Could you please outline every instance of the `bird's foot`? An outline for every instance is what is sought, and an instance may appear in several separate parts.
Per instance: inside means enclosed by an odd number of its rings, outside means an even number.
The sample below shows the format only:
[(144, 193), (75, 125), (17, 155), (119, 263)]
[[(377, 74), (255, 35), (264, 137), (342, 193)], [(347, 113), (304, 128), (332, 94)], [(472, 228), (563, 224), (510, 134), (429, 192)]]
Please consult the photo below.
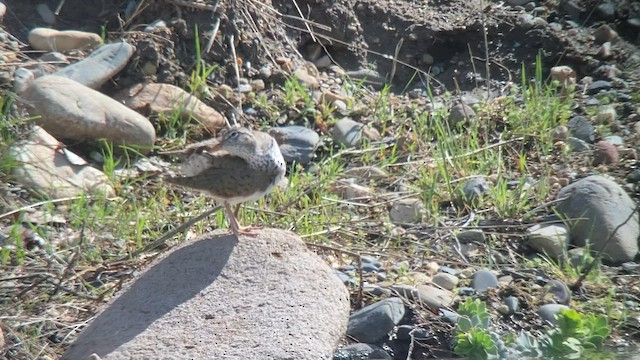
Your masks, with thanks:
[(256, 237), (259, 235), (253, 231), (261, 230), (263, 228), (259, 226), (250, 226), (248, 227), (240, 227), (236, 230), (235, 234), (238, 235), (242, 235), (252, 237)]

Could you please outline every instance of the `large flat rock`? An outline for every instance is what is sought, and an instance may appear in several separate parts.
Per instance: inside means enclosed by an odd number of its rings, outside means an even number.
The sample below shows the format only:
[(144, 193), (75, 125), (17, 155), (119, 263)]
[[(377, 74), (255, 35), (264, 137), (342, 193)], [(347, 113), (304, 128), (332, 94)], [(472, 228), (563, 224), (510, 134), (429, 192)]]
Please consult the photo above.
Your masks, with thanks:
[(61, 359), (85, 359), (93, 353), (110, 360), (126, 359), (329, 359), (345, 331), (349, 312), (348, 291), (331, 269), (305, 246), (300, 238), (289, 232), (272, 229), (263, 229), (256, 238), (242, 237), (238, 240), (235, 236), (223, 234), (211, 234), (181, 245), (158, 260), (105, 308), (81, 334)]

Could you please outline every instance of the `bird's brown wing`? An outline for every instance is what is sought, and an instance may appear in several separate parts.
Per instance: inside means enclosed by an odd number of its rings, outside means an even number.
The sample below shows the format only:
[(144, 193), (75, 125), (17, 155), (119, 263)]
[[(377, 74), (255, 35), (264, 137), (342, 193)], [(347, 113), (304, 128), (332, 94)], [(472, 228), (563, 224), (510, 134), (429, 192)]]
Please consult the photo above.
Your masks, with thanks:
[(194, 154), (206, 152), (211, 153), (215, 152), (213, 149), (220, 144), (221, 138), (218, 137), (187, 145), (183, 149), (166, 151), (160, 152), (157, 154), (164, 155), (169, 155), (184, 159)]
[(199, 154), (199, 156), (206, 158), (208, 163), (202, 165), (202, 170), (189, 176), (184, 176), (166, 177), (165, 180), (170, 183), (197, 190), (207, 192), (215, 197), (222, 198), (240, 197), (249, 195), (255, 191), (255, 172), (250, 169), (246, 161), (239, 157), (232, 156), (228, 154), (215, 155), (209, 154)]

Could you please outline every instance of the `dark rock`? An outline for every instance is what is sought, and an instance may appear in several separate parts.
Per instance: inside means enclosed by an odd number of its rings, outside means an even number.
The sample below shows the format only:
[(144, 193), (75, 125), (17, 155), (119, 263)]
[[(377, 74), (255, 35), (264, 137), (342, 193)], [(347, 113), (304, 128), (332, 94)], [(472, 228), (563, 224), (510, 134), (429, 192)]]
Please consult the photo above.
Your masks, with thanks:
[(569, 120), (568, 125), (570, 132), (571, 136), (572, 136), (588, 143), (593, 143), (595, 139), (595, 128), (589, 121), (586, 117), (582, 116), (575, 116)]
[(612, 85), (611, 82), (604, 80), (597, 80), (592, 83), (587, 87), (586, 92), (589, 95), (593, 95), (598, 93), (602, 91), (607, 91), (612, 89)]
[(471, 285), (475, 291), (480, 292), (484, 292), (492, 288), (498, 288), (499, 286), (498, 280), (496, 275), (491, 271), (487, 269), (481, 269), (474, 274)]
[(349, 317), (349, 321), (347, 327), (347, 334), (362, 342), (366, 342), (373, 343), (385, 337), (400, 321), (405, 313), (405, 306), (402, 299), (395, 297), (380, 301), (365, 307), (355, 312)]
[(351, 344), (339, 349), (334, 353), (333, 360), (392, 360), (393, 358), (383, 349), (376, 345), (371, 344), (359, 343)]

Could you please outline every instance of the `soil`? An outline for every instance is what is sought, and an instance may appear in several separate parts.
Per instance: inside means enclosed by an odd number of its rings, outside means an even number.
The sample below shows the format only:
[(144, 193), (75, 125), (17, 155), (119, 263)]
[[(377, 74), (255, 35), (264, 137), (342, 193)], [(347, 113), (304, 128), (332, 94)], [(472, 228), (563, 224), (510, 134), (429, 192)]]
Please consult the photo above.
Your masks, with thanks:
[[(640, 2), (629, 0), (584, 0), (544, 0), (536, 2), (536, 13), (541, 20), (523, 17), (526, 6), (512, 6), (499, 2), (472, 0), (393, 1), (367, 0), (319, 1), (315, 0), (281, 1), (256, 0), (224, 2), (199, 2), (187, 0), (154, 0), (141, 2), (139, 10), (127, 8), (132, 1), (66, 0), (52, 27), (61, 30), (69, 29), (105, 33), (108, 41), (126, 40), (137, 48), (128, 66), (101, 91), (112, 94), (140, 82), (149, 81), (174, 84), (187, 89), (199, 55), (205, 63), (220, 67), (209, 79), (213, 85), (235, 85), (234, 64), (239, 63), (244, 76), (251, 77), (265, 67), (277, 68), (274, 64), (282, 58), (290, 58), (296, 64), (316, 60), (325, 54), (346, 71), (375, 70), (390, 83), (392, 91), (398, 94), (414, 89), (425, 90), (428, 86), (435, 94), (459, 90), (476, 94), (490, 92), (495, 97), (509, 93), (510, 85), (532, 77), (538, 58), (544, 76), (548, 77), (550, 68), (556, 65), (569, 65), (576, 71), (578, 80), (586, 76), (612, 81), (619, 93), (632, 97), (640, 92)], [(36, 9), (41, 0), (5, 0), (8, 10), (1, 24), (2, 28), (18, 40), (18, 52), (5, 44), (0, 45), (9, 60), (0, 69), (11, 73), (19, 66), (29, 66), (40, 54), (29, 49), (27, 37), (31, 28), (47, 26)], [(611, 56), (605, 59), (600, 54), (602, 43), (594, 36), (596, 28), (607, 24), (621, 36), (612, 43)], [(213, 25), (219, 19), (220, 25), (216, 40), (209, 51), (204, 50), (211, 37)], [(144, 33), (142, 29), (158, 20), (166, 21), (168, 27)], [(149, 62), (158, 68), (156, 74), (146, 77), (140, 68)], [(276, 74), (268, 79), (267, 87), (281, 85), (286, 77)], [(213, 99), (212, 104), (222, 112), (231, 108), (229, 103)], [(636, 110), (630, 101), (621, 114), (624, 118)], [(612, 79), (605, 71), (613, 66), (620, 72)], [(11, 81), (0, 84), (2, 91), (11, 89)], [(306, 23), (298, 20), (300, 12), (308, 19)], [(486, 56), (490, 59), (487, 73)], [(613, 11), (601, 7), (604, 3)]]

